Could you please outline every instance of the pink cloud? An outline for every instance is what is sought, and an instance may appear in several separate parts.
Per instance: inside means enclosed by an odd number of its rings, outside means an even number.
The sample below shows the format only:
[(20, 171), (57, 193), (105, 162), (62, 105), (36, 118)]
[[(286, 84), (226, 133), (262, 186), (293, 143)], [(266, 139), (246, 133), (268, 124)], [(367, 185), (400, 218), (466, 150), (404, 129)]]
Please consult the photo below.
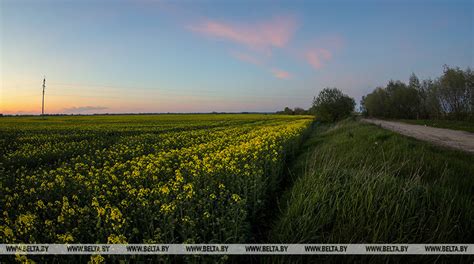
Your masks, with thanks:
[(190, 26), (189, 29), (196, 32), (209, 36), (234, 42), (248, 47), (253, 49), (262, 50), (268, 50), (274, 47), (280, 48), (285, 47), (290, 40), (296, 28), (297, 24), (294, 18), (286, 16), (288, 17), (276, 17), (270, 20), (256, 23), (254, 24), (234, 24), (210, 20), (196, 25)]
[(235, 58), (241, 61), (242, 61), (256, 65), (262, 65), (263, 63), (261, 60), (252, 55), (246, 53), (238, 52), (232, 52), (231, 55)]
[(332, 57), (332, 53), (328, 50), (323, 48), (315, 48), (317, 49), (312, 49), (308, 50), (305, 54), (305, 57), (308, 63), (315, 69), (321, 69), (325, 63), (329, 61)]
[(292, 77), (291, 73), (288, 72), (280, 69), (275, 68), (274, 67), (271, 71), (276, 78), (283, 79), (290, 79)]
[(302, 49), (303, 51), (300, 55), (311, 67), (317, 70), (322, 68), (331, 61), (336, 54), (345, 46), (345, 42), (344, 38), (337, 34), (325, 36), (314, 39), (309, 43), (307, 47)]

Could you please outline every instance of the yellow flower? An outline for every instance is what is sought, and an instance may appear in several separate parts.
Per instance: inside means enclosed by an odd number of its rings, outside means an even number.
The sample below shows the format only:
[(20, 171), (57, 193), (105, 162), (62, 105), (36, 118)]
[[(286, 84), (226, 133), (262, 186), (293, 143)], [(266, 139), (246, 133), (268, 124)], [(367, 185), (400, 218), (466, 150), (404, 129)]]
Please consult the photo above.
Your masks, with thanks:
[(186, 216), (182, 218), (182, 222), (185, 223), (190, 223), (191, 221), (190, 217), (188, 216)]
[(73, 236), (69, 233), (64, 233), (66, 234), (58, 234), (57, 236), (60, 241), (64, 243), (73, 242), (74, 240)]
[(124, 235), (119, 235), (111, 234), (110, 236), (109, 234), (108, 240), (107, 238), (109, 244), (123, 244), (127, 243), (126, 238)]
[(240, 196), (236, 194), (232, 194), (231, 198), (236, 202), (237, 202), (241, 201), (241, 197)]
[(87, 263), (96, 264), (105, 263), (105, 258), (101, 255), (94, 255), (90, 257), (90, 261)]
[(169, 190), (168, 186), (165, 185), (161, 187), (160, 190), (161, 193), (166, 195), (169, 194), (170, 190)]
[(160, 208), (160, 212), (166, 213), (170, 213), (174, 211), (176, 206), (172, 204), (162, 204)]
[(45, 207), (44, 202), (42, 200), (38, 200), (37, 203), (37, 207), (41, 209), (44, 209)]
[(98, 207), (99, 205), (99, 203), (96, 197), (93, 197), (92, 202), (92, 206), (94, 207)]
[(30, 213), (26, 213), (28, 214), (21, 214), (17, 219), (17, 223), (21, 230), (20, 229), (20, 233), (26, 233), (33, 228), (36, 217), (36, 216)]
[(110, 218), (113, 220), (118, 221), (122, 218), (122, 214), (119, 209), (115, 208), (113, 208), (112, 210), (111, 208)]
[(96, 207), (98, 215), (100, 216), (105, 214), (105, 209), (102, 207), (98, 207), (97, 209)]
[(194, 194), (193, 185), (190, 183), (183, 185), (183, 188), (186, 192), (186, 198), (191, 199)]
[(13, 230), (6, 226), (5, 227), (1, 227), (0, 229), (3, 229), (3, 233), (5, 237), (10, 238), (12, 238), (14, 235)]
[(28, 259), (26, 255), (24, 255), (16, 254), (15, 259), (16, 259), (18, 263), (19, 262), (23, 264), (35, 264), (36, 262), (30, 259)]
[(176, 170), (176, 181), (179, 182), (183, 182), (184, 180), (184, 179), (180, 171), (178, 170)]
[(62, 214), (58, 216), (57, 219), (58, 223), (64, 223), (65, 218), (64, 217)]
[(206, 219), (210, 217), (211, 216), (209, 212), (207, 210), (204, 214), (204, 218), (206, 218)]

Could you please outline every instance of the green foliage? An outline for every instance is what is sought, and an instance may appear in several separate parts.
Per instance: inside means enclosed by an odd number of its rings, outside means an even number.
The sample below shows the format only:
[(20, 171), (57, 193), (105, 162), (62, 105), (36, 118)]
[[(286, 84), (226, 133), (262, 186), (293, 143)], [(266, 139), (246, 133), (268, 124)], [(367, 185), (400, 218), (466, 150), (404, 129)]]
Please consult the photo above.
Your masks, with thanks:
[(355, 103), (354, 99), (344, 94), (336, 88), (329, 88), (329, 87), (322, 90), (317, 97), (313, 100), (313, 104), (310, 112), (316, 115), (318, 119), (324, 122), (333, 122), (339, 120), (348, 116), (352, 113), (354, 109)]
[(460, 120), (474, 120), (474, 73), (468, 68), (464, 71), (458, 68), (452, 68), (445, 66), (443, 74), (441, 77), (434, 80), (428, 79), (420, 82), (416, 75), (412, 74), (407, 85), (400, 81), (390, 81), (386, 87), (378, 87), (371, 93), (362, 98), (361, 105), (364, 114), (372, 117), (393, 118), (407, 119), (424, 118), (437, 119), (446, 118)]
[(284, 111), (283, 109), (284, 114), (290, 115), (294, 113), (293, 112), (289, 107), (285, 107)]
[(372, 93), (363, 98), (362, 104), (364, 107), (366, 112), (369, 116), (373, 116), (389, 118), (417, 118), (418, 109), (420, 102), (418, 95), (418, 91), (414, 88), (399, 81), (390, 81), (386, 88), (378, 88)]
[(472, 109), (474, 88), (472, 85), (473, 79), (473, 73), (469, 68), (465, 71), (458, 68), (451, 68), (445, 65), (444, 73), (439, 80), (439, 85), (438, 94), (443, 111), (452, 115), (456, 119), (460, 119), (467, 116), (469, 114), (473, 114), (474, 109)]
[(278, 111), (277, 114), (290, 115), (308, 115), (310, 114), (309, 111), (303, 109), (298, 107), (294, 108), (294, 110), (288, 107), (285, 107), (283, 111)]

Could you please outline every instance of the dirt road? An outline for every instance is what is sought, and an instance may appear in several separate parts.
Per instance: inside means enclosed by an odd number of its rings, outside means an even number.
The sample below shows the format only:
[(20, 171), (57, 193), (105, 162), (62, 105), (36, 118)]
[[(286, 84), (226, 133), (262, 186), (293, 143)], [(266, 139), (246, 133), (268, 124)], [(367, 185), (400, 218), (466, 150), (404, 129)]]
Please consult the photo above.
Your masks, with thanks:
[(430, 142), (439, 145), (469, 152), (474, 153), (474, 133), (471, 133), (462, 131), (431, 127), (427, 126), (415, 125), (397, 122), (387, 121), (375, 119), (362, 119), (362, 121), (372, 123), (407, 136), (409, 136), (421, 140)]

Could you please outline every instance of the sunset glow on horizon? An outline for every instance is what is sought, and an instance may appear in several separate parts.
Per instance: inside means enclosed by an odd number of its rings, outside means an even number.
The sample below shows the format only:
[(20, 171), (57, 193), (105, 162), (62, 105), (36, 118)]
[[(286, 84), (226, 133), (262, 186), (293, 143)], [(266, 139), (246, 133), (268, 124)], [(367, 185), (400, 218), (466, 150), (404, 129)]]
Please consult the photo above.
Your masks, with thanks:
[(359, 101), (362, 95), (394, 78), (406, 81), (412, 72), (423, 78), (433, 78), (440, 75), (444, 64), (464, 68), (473, 66), (473, 5), (471, 1), (386, 1), (382, 4), (367, 0), (356, 3), (348, 1), (237, 1), (233, 2), (191, 1), (176, 2), (143, 0), (115, 1), (0, 1), (0, 114), (41, 114), (41, 82), (46, 75), (45, 114), (59, 114), (193, 112), (274, 112), (287, 106), (308, 108), (316, 94), (327, 86), (336, 87)]

